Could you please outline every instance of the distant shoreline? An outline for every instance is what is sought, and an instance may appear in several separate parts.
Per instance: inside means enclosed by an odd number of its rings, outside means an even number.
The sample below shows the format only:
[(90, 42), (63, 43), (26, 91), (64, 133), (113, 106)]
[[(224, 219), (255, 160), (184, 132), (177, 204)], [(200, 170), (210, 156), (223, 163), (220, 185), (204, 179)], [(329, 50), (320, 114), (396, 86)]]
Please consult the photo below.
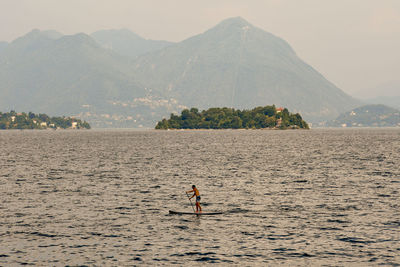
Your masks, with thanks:
[[(162, 130), (149, 127), (147, 128), (102, 128), (80, 129), (50, 129), (52, 128), (44, 129), (0, 129), (0, 132), (15, 131), (23, 131), (30, 132), (28, 131), (43, 132), (75, 132), (78, 130), (85, 132), (94, 132), (98, 131), (107, 132), (115, 132), (119, 131), (121, 132), (126, 131), (139, 132), (143, 131), (144, 132), (187, 132), (194, 131), (198, 132), (203, 131), (216, 131), (214, 132), (223, 131), (282, 131), (281, 129), (277, 128), (248, 129), (162, 129)], [(313, 127), (315, 128), (305, 129), (300, 128), (298, 129), (283, 129), (291, 131), (302, 130), (310, 130), (314, 131), (325, 130), (333, 130), (331, 131), (342, 130), (348, 131), (357, 130), (381, 130), (385, 129), (390, 130), (400, 130), (400, 127)]]
[(27, 129), (28, 130), (43, 130), (50, 129), (48, 130), (67, 129), (75, 130), (84, 129), (91, 129), (90, 125), (86, 122), (74, 117), (51, 117), (45, 114), (37, 114), (30, 112), (16, 112), (14, 110), (4, 113), (0, 112), (0, 130), (6, 130), (10, 129), (21, 130)]

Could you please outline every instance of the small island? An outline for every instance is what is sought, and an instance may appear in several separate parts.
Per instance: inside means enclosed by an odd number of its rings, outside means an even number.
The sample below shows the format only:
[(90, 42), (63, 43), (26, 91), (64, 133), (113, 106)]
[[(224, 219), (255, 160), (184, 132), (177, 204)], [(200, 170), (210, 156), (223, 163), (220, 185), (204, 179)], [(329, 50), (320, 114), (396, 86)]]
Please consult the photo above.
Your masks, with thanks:
[(308, 125), (298, 113), (294, 114), (290, 113), (287, 108), (277, 108), (273, 105), (271, 106), (257, 107), (251, 110), (238, 110), (231, 108), (212, 108), (199, 112), (198, 108), (184, 109), (179, 116), (171, 113), (170, 119), (164, 119), (158, 122), (155, 129), (309, 129)]
[(82, 121), (78, 119), (69, 117), (50, 117), (45, 114), (36, 114), (31, 112), (27, 113), (23, 112), (22, 113), (18, 113), (14, 111), (4, 113), (0, 112), (0, 129), (58, 129), (90, 129), (90, 125), (86, 121)]

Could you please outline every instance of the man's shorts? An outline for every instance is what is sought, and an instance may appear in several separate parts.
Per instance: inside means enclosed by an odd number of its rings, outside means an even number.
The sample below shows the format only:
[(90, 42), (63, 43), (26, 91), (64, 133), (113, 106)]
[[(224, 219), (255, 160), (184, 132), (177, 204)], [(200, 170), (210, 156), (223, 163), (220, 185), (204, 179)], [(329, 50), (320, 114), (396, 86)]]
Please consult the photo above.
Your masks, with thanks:
[(200, 202), (201, 198), (200, 196), (196, 196), (196, 202)]

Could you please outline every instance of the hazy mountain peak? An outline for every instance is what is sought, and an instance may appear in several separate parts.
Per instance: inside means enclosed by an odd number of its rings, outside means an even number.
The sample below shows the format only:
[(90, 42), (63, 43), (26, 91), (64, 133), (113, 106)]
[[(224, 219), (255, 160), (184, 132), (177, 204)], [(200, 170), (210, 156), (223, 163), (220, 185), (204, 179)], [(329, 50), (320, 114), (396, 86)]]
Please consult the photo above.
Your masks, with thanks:
[(44, 37), (48, 38), (44, 35), (41, 35), (41, 31), (38, 29), (34, 29), (32, 30), (26, 34), (12, 41), (13, 44), (19, 43), (23, 41), (29, 41), (43, 37)]
[(47, 35), (49, 34), (44, 33), (38, 29), (33, 29), (33, 30), (23, 36), (20, 37), (11, 42), (7, 49), (10, 49), (17, 53), (23, 53), (33, 51), (37, 49), (40, 49), (46, 46), (54, 40)]
[(120, 29), (112, 29), (100, 30), (95, 32), (91, 34), (92, 37), (97, 40), (103, 42), (108, 41), (107, 39), (111, 38), (116, 39), (126, 39), (124, 40), (131, 38), (143, 40), (145, 39), (128, 29), (124, 28)]
[(37, 36), (42, 32), (38, 29), (36, 28), (34, 29), (33, 29), (24, 36), (23, 37)]
[(78, 34), (70, 35), (66, 35), (57, 40), (57, 41), (71, 45), (80, 45), (84, 44), (89, 45), (94, 47), (98, 47), (98, 44), (88, 35), (84, 33), (76, 33)]
[(230, 33), (235, 32), (240, 33), (248, 31), (249, 29), (253, 29), (257, 28), (255, 27), (244, 19), (240, 17), (232, 17), (234, 18), (229, 18), (224, 20), (212, 28), (207, 31), (208, 32), (219, 32)]
[(54, 30), (48, 30), (42, 31), (38, 29), (34, 29), (32, 30), (23, 36), (20, 37), (14, 40), (13, 43), (16, 42), (18, 42), (22, 40), (33, 40), (42, 38), (49, 39), (53, 39), (53, 40), (61, 38), (64, 35)]
[(46, 31), (41, 31), (41, 35), (42, 34), (47, 37), (51, 39), (58, 39), (62, 37), (64, 35), (62, 34), (61, 33), (54, 30), (44, 30)]
[(245, 26), (251, 27), (249, 26), (254, 27), (249, 22), (242, 18), (243, 17), (237, 16), (239, 17), (234, 17), (228, 18), (220, 22), (216, 27), (221, 26), (228, 26), (243, 27), (247, 27)]
[(71, 38), (82, 41), (93, 41), (93, 40), (88, 34), (82, 33), (76, 33), (78, 34), (68, 35), (64, 36), (64, 38)]
[[(279, 55), (277, 54), (295, 55), (295, 52), (285, 40), (251, 24), (241, 17), (232, 17), (224, 20), (212, 28), (202, 34), (195, 36), (196, 39), (203, 39), (212, 40), (212, 42), (222, 42), (228, 45), (242, 46), (243, 49), (255, 49), (257, 50), (264, 49), (268, 50), (272, 54)], [(243, 44), (247, 44), (251, 46), (255, 45), (261, 46), (257, 48), (251, 48)]]
[(172, 43), (165, 41), (147, 40), (143, 38), (135, 33), (127, 29), (113, 29), (109, 30), (102, 30), (92, 33), (91, 35), (98, 44), (104, 48), (112, 50), (121, 55), (130, 57), (135, 58), (140, 55), (153, 51), (158, 50), (170, 45)]

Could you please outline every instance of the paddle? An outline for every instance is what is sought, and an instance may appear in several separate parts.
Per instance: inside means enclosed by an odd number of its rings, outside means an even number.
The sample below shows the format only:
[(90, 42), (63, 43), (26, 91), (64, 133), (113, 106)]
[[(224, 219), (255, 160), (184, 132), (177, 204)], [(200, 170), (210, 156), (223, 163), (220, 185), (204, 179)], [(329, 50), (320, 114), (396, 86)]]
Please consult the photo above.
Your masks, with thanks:
[(185, 192), (190, 202), (194, 213), (195, 213), (195, 211), (193, 205), (189, 196), (187, 193), (188, 192)]

